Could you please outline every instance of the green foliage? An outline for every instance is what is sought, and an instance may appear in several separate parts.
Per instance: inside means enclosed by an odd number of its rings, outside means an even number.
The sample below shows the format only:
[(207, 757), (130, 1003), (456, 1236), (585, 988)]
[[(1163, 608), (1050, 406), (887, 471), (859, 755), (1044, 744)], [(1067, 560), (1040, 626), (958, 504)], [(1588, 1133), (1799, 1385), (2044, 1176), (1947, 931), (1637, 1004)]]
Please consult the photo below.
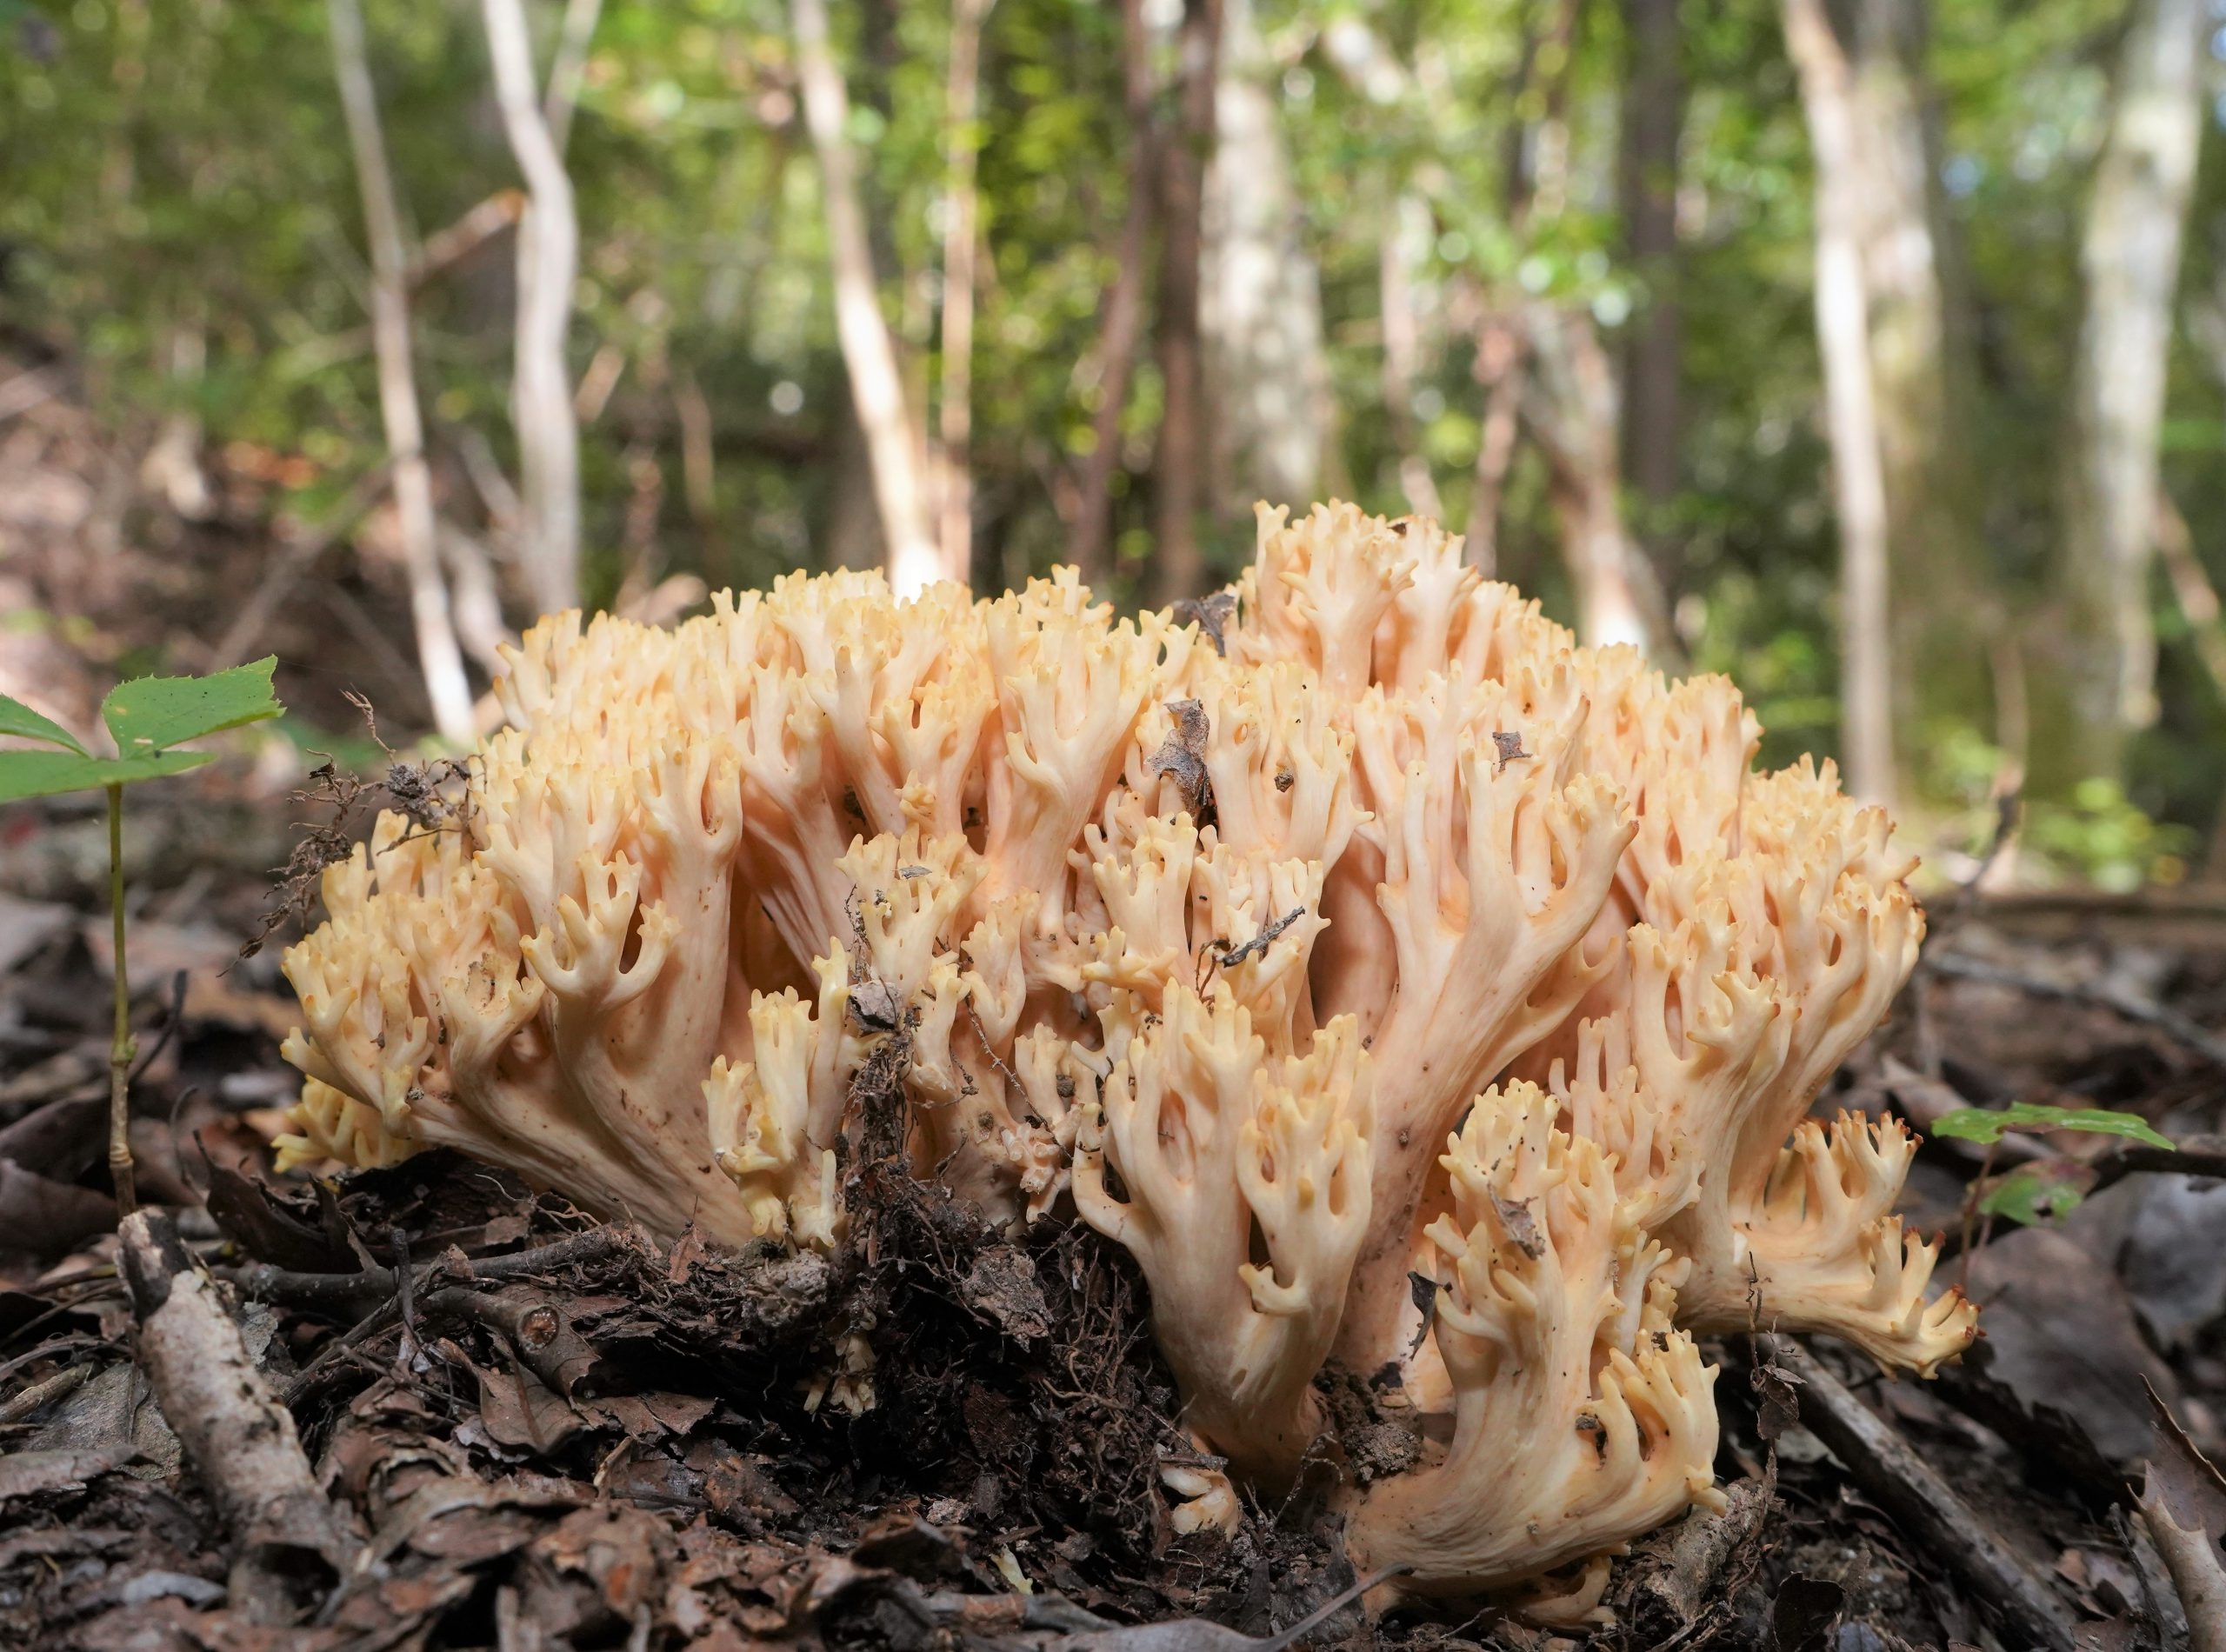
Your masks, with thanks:
[(272, 657), (203, 677), (182, 676), (140, 678), (120, 684), (103, 700), (103, 717), (122, 753), (160, 751), (196, 738), (282, 715), (283, 709), (271, 692), (276, 658)]
[(1999, 1109), (1964, 1109), (1949, 1111), (1929, 1125), (1930, 1135), (1991, 1146), (2010, 1130), (2038, 1134), (2069, 1131), (2115, 1136), (2169, 1150), (2175, 1144), (2138, 1116), (2126, 1112), (2097, 1109), (2068, 1109), (2021, 1102)]
[(204, 677), (149, 677), (122, 683), (103, 702), (103, 716), (122, 755), (108, 760), (93, 756), (67, 730), (14, 699), (0, 695), (0, 733), (38, 740), (63, 750), (0, 750), (0, 803), (118, 785), (187, 772), (213, 760), (213, 753), (172, 749), (184, 742), (282, 714), (270, 689), (276, 658), (268, 659)]
[(2187, 857), (2196, 849), (2196, 834), (2184, 826), (2155, 820), (2127, 796), (2116, 781), (2094, 776), (2078, 783), (2068, 803), (2037, 802), (2028, 811), (2026, 842), (2057, 866), (2108, 891), (2128, 892), (2149, 883), (2176, 883), (2186, 876)]
[(82, 756), (90, 755), (75, 736), (47, 717), (9, 696), (0, 695), (0, 735), (17, 736), (62, 746)]
[(214, 754), (197, 751), (156, 752), (126, 758), (102, 759), (61, 751), (0, 751), (0, 803), (63, 794), (171, 776), (194, 769), (213, 760)]
[(1982, 1213), (2030, 1226), (2061, 1219), (2084, 1201), (2086, 1188), (2076, 1167), (2049, 1162), (2020, 1166), (1993, 1182), (1976, 1208)]

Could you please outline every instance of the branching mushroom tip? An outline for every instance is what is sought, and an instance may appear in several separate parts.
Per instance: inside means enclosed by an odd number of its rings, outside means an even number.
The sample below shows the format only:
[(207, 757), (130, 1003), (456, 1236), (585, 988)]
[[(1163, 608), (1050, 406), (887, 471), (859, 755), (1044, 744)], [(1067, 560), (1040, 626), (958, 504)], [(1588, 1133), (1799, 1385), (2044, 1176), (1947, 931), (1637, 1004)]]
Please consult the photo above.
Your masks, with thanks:
[[(1844, 797), (1830, 763), (1753, 773), (1760, 729), (1726, 680), (1664, 681), (1628, 649), (1586, 649), (1507, 587), (1482, 581), (1436, 526), (1330, 504), (1297, 519), (1263, 509), (1255, 561), (1223, 599), (1120, 621), (1067, 570), (993, 599), (945, 584), (899, 602), (876, 574), (790, 575), (669, 630), (572, 613), (545, 619), (512, 652), (500, 692), (510, 721), (470, 765), (466, 803), (430, 830), (392, 816), (323, 882), (328, 922), (287, 954), (303, 1019), (286, 1050), (305, 1077), (285, 1160), (382, 1165), (445, 1144), (653, 1229), (834, 1253), (856, 1229), (859, 1155), (890, 1151), (1000, 1223), (1075, 1216), (1135, 1255), (1199, 1455), (1166, 1466), (1178, 1529), (1226, 1528), (1336, 1452), (1322, 1377), (1339, 1367), (1420, 1428), (1414, 1468), (1339, 1493), (1361, 1569), (1396, 1569), (1400, 1592), (1493, 1598), (1553, 1622), (1596, 1613), (1609, 1555), (1714, 1493), (1712, 1379), (1691, 1334), (1751, 1326), (1830, 1332), (1893, 1368), (1931, 1374), (1976, 1335), (1976, 1309), (1931, 1282), (1935, 1253), (1892, 1213), (1915, 1144), (1899, 1124), (1809, 1116), (1818, 1096), (1908, 976), (1923, 928), (1887, 816)], [(833, 1404), (871, 1403), (872, 1338), (862, 1332), (819, 1386)]]

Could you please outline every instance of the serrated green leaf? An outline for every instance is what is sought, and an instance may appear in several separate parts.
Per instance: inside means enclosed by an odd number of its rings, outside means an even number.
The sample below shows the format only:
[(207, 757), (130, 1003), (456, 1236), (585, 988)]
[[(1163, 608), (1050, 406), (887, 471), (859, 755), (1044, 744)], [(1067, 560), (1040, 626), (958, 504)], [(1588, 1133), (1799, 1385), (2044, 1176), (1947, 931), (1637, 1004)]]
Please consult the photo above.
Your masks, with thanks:
[(2120, 1136), (2169, 1150), (2176, 1145), (2137, 1115), (2102, 1109), (2068, 1109), (2016, 1102), (2001, 1109), (1962, 1109), (1945, 1114), (1928, 1126), (1930, 1135), (1991, 1145), (2011, 1129), (2037, 1134), (2067, 1130)]
[(283, 709), (272, 695), (271, 680), (276, 663), (274, 656), (204, 677), (148, 677), (123, 683), (111, 692), (103, 704), (102, 714), (121, 752), (126, 755), (163, 750), (197, 737), (281, 715)]
[(0, 803), (130, 783), (185, 772), (213, 761), (215, 754), (197, 751), (146, 752), (117, 759), (97, 759), (66, 751), (0, 751)]
[(0, 735), (22, 736), (63, 747), (82, 756), (89, 756), (82, 743), (64, 728), (10, 696), (0, 695)]
[(2079, 1180), (2060, 1173), (2061, 1167), (2044, 1165), (2023, 1165), (1997, 1180), (1978, 1203), (1979, 1211), (2029, 1226), (2062, 1219), (2083, 1201), (2086, 1190)]

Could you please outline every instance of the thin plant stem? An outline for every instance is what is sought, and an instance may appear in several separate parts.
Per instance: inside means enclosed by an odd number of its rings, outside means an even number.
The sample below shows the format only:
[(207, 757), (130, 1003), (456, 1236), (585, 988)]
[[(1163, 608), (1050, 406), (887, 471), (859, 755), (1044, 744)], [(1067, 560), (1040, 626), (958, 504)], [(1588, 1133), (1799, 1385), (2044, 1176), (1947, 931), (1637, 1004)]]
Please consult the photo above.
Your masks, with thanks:
[(111, 783), (106, 787), (109, 837), (110, 884), (113, 931), (114, 1029), (110, 1060), (110, 1122), (109, 1161), (120, 1220), (137, 1208), (134, 1162), (129, 1141), (129, 1082), (137, 1046), (130, 1026), (130, 992), (126, 959), (124, 892), (122, 851), (122, 784)]
[[(1977, 1176), (1967, 1185), (1961, 1212), (1961, 1241), (1958, 1256), (1958, 1289), (1969, 1288), (1970, 1260), (1974, 1248), (1973, 1231), (1980, 1202), (1985, 1196), (2002, 1139), (1998, 1136), (1989, 1144)], [(1992, 1219), (1990, 1214), (1980, 1239), (1981, 1245), (1990, 1232)]]

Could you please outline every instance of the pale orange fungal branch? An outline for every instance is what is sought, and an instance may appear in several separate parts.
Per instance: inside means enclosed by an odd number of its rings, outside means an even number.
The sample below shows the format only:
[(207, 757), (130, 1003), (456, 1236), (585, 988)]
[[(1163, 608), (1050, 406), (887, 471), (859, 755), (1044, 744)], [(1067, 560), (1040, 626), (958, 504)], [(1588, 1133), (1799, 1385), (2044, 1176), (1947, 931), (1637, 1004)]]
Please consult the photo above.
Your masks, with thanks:
[(1934, 1297), (1927, 1295), (1938, 1248), (1904, 1230), (1903, 1219), (1891, 1212), (1916, 1143), (1896, 1119), (1876, 1122), (1843, 1112), (1829, 1123), (1804, 1120), (1778, 1161), (1746, 1228), (1749, 1272), (1746, 1298), (1736, 1306), (1719, 1298), (1729, 1280), (1716, 1275), (1706, 1282), (1719, 1299), (1695, 1302), (1692, 1318), (1699, 1324), (1759, 1319), (1830, 1332), (1863, 1349), (1887, 1369), (1908, 1369), (1928, 1376), (1969, 1345), (1978, 1310), (1955, 1286)]
[[(1170, 989), (1162, 1017), (1129, 1041), (1083, 1122), (1072, 1185), (1083, 1219), (1131, 1250), (1151, 1287), (1156, 1336), (1183, 1392), (1186, 1419), (1250, 1478), (1286, 1482), (1323, 1425), (1312, 1381), (1335, 1336), (1368, 1216), (1369, 1062), (1349, 1019), (1323, 1028), (1303, 1053), (1271, 1050), (1225, 985), (1203, 999), (1185, 986)], [(1256, 1230), (1266, 1258), (1253, 1260)]]
[(402, 1162), (423, 1150), (424, 1143), (414, 1135), (390, 1130), (376, 1109), (318, 1079), (306, 1078), (299, 1100), (289, 1116), (294, 1130), (273, 1138), (276, 1167), (281, 1173), (330, 1161), (354, 1168), (383, 1169)]
[(1243, 634), (1230, 645), (1230, 657), (1248, 663), (1282, 660), (1299, 662), (1331, 695), (1350, 699), (1371, 683), (1375, 635), (1399, 596), (1413, 581), (1414, 560), (1395, 523), (1368, 516), (1351, 504), (1316, 505), (1310, 514), (1293, 524), (1286, 510), (1257, 506), (1258, 552), (1253, 572), (1253, 599)]
[(1520, 1082), (1482, 1096), (1443, 1160), (1452, 1178), (1453, 1209), (1430, 1230), (1448, 1274), (1437, 1300), (1435, 1336), (1455, 1393), (1454, 1436), (1441, 1461), (1378, 1483), (1354, 1498), (1348, 1542), (1361, 1570), (1405, 1565), (1399, 1589), (1425, 1595), (1530, 1592), (1532, 1615), (1571, 1619), (1589, 1615), (1597, 1586), (1558, 1591), (1546, 1580), (1570, 1567), (1589, 1568), (1606, 1551), (1698, 1503), (1713, 1503), (1714, 1378), (1687, 1334), (1670, 1329), (1679, 1267), (1646, 1237), (1635, 1213), (1617, 1195), (1610, 1162), (1596, 1145), (1556, 1128), (1557, 1102), (1534, 1086)]
[(1457, 680), (1434, 682), (1419, 710), (1393, 711), (1380, 698), (1363, 703), (1360, 749), (1374, 820), (1369, 829), (1384, 868), (1375, 895), (1389, 934), (1395, 987), (1372, 1032), (1402, 1057), (1379, 1085), (1374, 1214), (1363, 1264), (1363, 1308), (1349, 1320), (1341, 1351), (1355, 1368), (1371, 1369), (1410, 1345), (1399, 1289), (1415, 1252), (1414, 1223), (1438, 1140), (1455, 1124), (1471, 1097), (1511, 1060), (1561, 1025), (1597, 975), (1577, 949), (1606, 897), (1630, 829), (1613, 786), (1569, 769), (1570, 746), (1540, 729), (1534, 758), (1509, 760), (1474, 730), (1499, 722), (1494, 684), (1466, 696)]
[(753, 994), (750, 1011), (751, 1060), (736, 1062), (716, 1057), (703, 1086), (709, 1132), (720, 1167), (738, 1185), (756, 1235), (788, 1238), (800, 1247), (830, 1251), (843, 1234), (843, 1215), (836, 1198), (836, 1144), (848, 1087), (863, 1056), (861, 1042), (846, 1033), (847, 967), (833, 957), (820, 961), (821, 989), (816, 1007), (789, 989), (774, 995)]

